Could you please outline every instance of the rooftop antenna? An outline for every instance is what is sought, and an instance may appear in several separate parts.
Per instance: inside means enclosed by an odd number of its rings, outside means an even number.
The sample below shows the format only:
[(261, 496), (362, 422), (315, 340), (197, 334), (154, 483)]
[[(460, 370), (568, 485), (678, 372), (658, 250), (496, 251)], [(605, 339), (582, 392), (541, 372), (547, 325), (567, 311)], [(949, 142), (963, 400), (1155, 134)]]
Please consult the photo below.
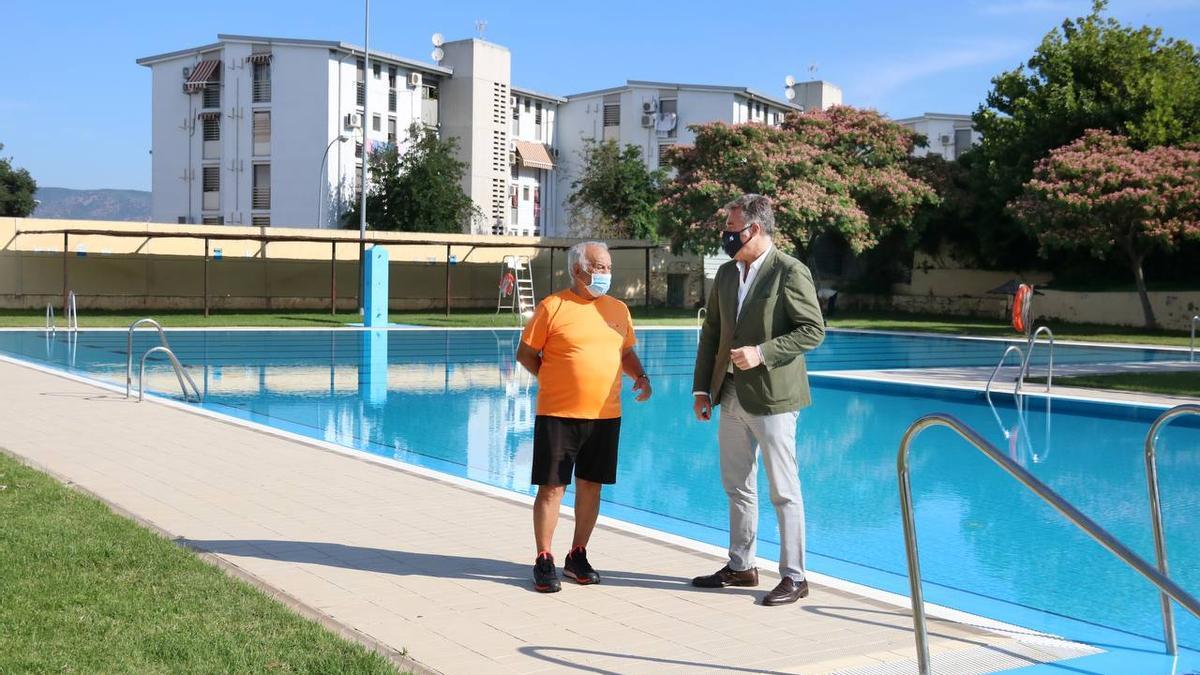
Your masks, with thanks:
[(475, 21), (475, 27), (477, 38), (482, 39), (486, 30), (487, 26), (487, 21), (481, 19)]

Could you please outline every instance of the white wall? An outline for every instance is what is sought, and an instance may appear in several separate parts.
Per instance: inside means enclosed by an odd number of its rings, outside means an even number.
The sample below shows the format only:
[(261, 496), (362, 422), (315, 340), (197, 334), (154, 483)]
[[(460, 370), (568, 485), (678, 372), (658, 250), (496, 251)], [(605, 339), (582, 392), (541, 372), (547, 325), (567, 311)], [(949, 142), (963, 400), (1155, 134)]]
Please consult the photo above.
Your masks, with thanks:
[[(901, 123), (927, 138), (929, 145), (924, 148), (914, 148), (913, 155), (919, 157), (923, 157), (930, 154), (942, 156), (945, 160), (955, 160), (956, 152), (960, 153), (964, 150), (957, 150), (955, 142), (956, 130), (961, 129), (971, 128), (971, 120), (959, 120), (951, 118), (933, 117), (922, 117)], [(977, 145), (983, 137), (979, 132), (972, 129), (971, 135), (972, 141), (971, 145)], [(948, 143), (942, 144), (942, 136), (949, 136)]]
[(201, 177), (198, 168), (198, 161), (194, 162), (195, 178), (190, 182), (183, 179), (189, 167), (189, 147), (192, 151), (192, 159), (199, 159), (201, 128), (196, 124), (194, 137), (189, 135), (189, 125), (194, 123), (199, 104), (199, 96), (189, 96), (183, 92), (182, 68), (194, 66), (199, 59), (195, 56), (185, 56), (157, 63), (151, 69), (152, 93), (152, 196), (151, 221), (165, 223), (175, 223), (179, 217), (189, 216), (189, 186), (192, 187), (192, 209), (190, 215), (198, 222)]

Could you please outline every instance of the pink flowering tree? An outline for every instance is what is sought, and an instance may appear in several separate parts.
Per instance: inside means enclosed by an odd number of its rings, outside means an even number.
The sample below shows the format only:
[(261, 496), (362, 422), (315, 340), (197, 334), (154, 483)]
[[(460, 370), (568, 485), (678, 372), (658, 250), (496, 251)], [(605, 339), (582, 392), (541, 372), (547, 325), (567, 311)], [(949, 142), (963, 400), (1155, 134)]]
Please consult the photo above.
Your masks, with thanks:
[(1134, 149), (1126, 137), (1091, 129), (1074, 142), (1054, 150), (1036, 165), (1032, 179), (1025, 185), (1023, 194), (1009, 205), (1012, 213), (1034, 231), (1044, 252), (1060, 249), (1086, 249), (1099, 258), (1120, 254), (1133, 272), (1147, 328), (1157, 326), (1143, 274), (1143, 261), (1151, 252), (1175, 250), (1184, 238), (1200, 238), (1200, 149), (1195, 146), (1174, 147), (1160, 146), (1142, 150)]
[(661, 207), (663, 230), (676, 248), (697, 252), (711, 251), (718, 245), (713, 226), (724, 221), (723, 205), (744, 192), (765, 194), (774, 200), (779, 243), (791, 246), (799, 256), (807, 256), (817, 236), (836, 232), (856, 254), (871, 248), (888, 232), (911, 228), (915, 213), (923, 206), (936, 204), (939, 198), (931, 186), (907, 173), (909, 155), (919, 136), (873, 111), (838, 105), (827, 110), (789, 115), (779, 128), (755, 123), (732, 125), (716, 123), (695, 126), (696, 142), (691, 146), (681, 146), (668, 151), (666, 160), (677, 173), (665, 186)]

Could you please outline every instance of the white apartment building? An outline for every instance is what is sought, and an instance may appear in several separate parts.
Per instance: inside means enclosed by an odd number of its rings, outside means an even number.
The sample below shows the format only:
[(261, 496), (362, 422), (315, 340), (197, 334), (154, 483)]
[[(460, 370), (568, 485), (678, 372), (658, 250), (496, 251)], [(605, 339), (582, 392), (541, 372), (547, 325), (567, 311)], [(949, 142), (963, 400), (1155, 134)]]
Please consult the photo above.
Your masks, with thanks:
[(468, 229), (472, 234), (573, 235), (567, 203), (586, 142), (595, 139), (638, 145), (649, 168), (657, 168), (666, 145), (695, 142), (689, 125), (711, 122), (780, 124), (785, 113), (841, 104), (841, 89), (822, 81), (797, 83), (794, 103), (742, 87), (634, 81), (613, 88), (562, 97), (511, 86), (511, 54), (507, 48), (475, 38), (444, 43), (440, 63), (425, 63), (372, 49), (368, 66), (362, 48), (341, 42), (220, 34), (213, 44), (137, 59), (152, 72), (152, 220), (162, 222), (334, 228), (358, 198), (363, 157), (379, 144), (397, 144), (403, 153), (408, 127), (416, 122), (457, 141), (459, 157), (468, 165), (462, 185), (482, 214)]
[[(469, 164), (463, 187), (484, 215), (471, 229), (478, 234), (504, 231), (537, 234), (554, 212), (544, 212), (536, 205), (553, 194), (551, 150), (558, 98), (525, 91), (511, 92), (509, 50), (477, 39), (445, 43), (442, 63), (432, 64), (371, 50), (369, 70), (361, 47), (339, 42), (221, 34), (214, 44), (138, 59), (152, 71), (152, 219), (159, 222), (244, 224), (257, 226), (338, 227), (340, 217), (358, 198), (363, 156), (380, 143), (403, 144), (411, 123), (423, 124), (458, 140), (460, 158)], [(527, 126), (510, 120), (515, 104), (536, 101)]]
[(970, 115), (934, 113), (926, 113), (920, 116), (894, 120), (899, 124), (909, 128), (925, 136), (928, 142), (927, 147), (918, 147), (913, 150), (913, 156), (922, 157), (929, 155), (939, 155), (948, 160), (955, 160), (964, 152), (981, 141), (982, 135), (974, 129), (973, 122)]
[(587, 145), (593, 141), (616, 141), (621, 148), (630, 145), (639, 147), (647, 167), (654, 170), (660, 166), (663, 151), (674, 144), (693, 144), (695, 137), (689, 125), (721, 121), (731, 124), (750, 122), (779, 125), (786, 113), (818, 108), (823, 109), (842, 103), (842, 91), (830, 83), (819, 81), (796, 83), (797, 102), (791, 102), (744, 87), (672, 83), (630, 80), (623, 86), (571, 95), (559, 106), (558, 117), (559, 194), (564, 197), (554, 203), (560, 214), (554, 219), (563, 229), (551, 229), (548, 233), (555, 236), (569, 235), (569, 206), (565, 203), (571, 192), (570, 185), (580, 176), (582, 156)]

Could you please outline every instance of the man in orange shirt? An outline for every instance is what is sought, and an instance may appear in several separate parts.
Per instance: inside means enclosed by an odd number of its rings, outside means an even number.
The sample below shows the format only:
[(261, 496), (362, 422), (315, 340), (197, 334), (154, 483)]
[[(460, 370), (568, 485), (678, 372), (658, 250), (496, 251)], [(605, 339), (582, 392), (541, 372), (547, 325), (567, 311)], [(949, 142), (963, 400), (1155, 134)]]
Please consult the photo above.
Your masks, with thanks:
[(595, 241), (575, 245), (568, 251), (568, 269), (573, 286), (543, 299), (523, 332), (516, 359), (537, 378), (539, 384), (531, 482), (539, 487), (534, 506), (534, 533), (537, 552), (534, 569), (534, 587), (541, 592), (557, 592), (561, 586), (550, 548), (565, 487), (576, 476), (575, 529), (572, 547), (564, 560), (563, 575), (581, 584), (599, 583), (600, 577), (587, 560), (586, 547), (598, 517), (602, 484), (615, 484), (621, 413), (620, 390), (622, 372), (634, 378), (639, 402), (649, 399), (652, 393), (650, 381), (633, 349), (636, 343), (630, 312), (624, 303), (607, 295), (611, 280), (612, 261), (606, 245)]

